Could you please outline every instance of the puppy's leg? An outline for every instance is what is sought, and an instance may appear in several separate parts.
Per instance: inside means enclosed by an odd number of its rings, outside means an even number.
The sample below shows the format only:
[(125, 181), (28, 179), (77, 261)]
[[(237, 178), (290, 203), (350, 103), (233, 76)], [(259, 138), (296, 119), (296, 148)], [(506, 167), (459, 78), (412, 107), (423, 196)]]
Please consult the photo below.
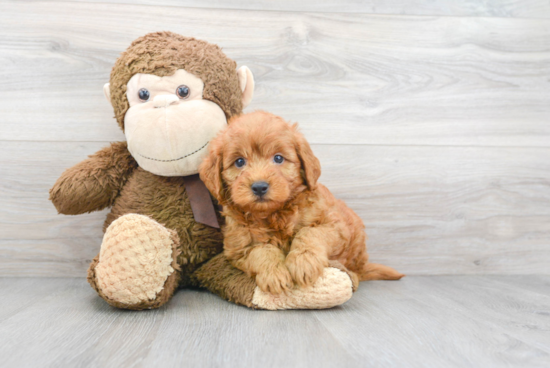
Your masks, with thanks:
[(251, 277), (255, 277), (256, 283), (263, 291), (275, 294), (279, 294), (293, 286), (292, 279), (287, 269), (284, 264), (284, 254), (282, 250), (275, 246), (266, 242), (255, 240), (252, 235), (249, 228), (242, 225), (233, 220), (229, 215), (226, 218), (227, 223), (224, 232), (224, 254), (234, 267), (244, 272)]
[(234, 265), (248, 274), (255, 277), (256, 283), (263, 291), (273, 294), (279, 294), (291, 288), (293, 284), (290, 274), (284, 263), (285, 257), (281, 249), (271, 244), (266, 243), (262, 244), (255, 244), (250, 246), (250, 251), (243, 257), (232, 262)]
[(295, 237), (292, 243), (290, 251), (286, 258), (285, 263), (295, 283), (300, 286), (309, 286), (314, 284), (315, 282), (323, 273), (324, 268), (329, 265), (328, 254), (327, 250), (333, 242), (337, 241), (338, 235), (333, 226), (329, 225), (323, 226), (302, 228)]

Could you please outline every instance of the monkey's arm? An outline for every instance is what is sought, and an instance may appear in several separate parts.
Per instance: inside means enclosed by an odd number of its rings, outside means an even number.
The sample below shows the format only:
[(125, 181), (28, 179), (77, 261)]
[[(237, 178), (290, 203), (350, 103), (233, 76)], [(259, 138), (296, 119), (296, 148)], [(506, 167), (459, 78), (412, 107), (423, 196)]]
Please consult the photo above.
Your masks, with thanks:
[(137, 163), (128, 151), (126, 142), (116, 142), (107, 147), (102, 149), (83, 161), (64, 172), (50, 191), (50, 199), (60, 214), (75, 215), (99, 210), (110, 207), (131, 174), (137, 167)]

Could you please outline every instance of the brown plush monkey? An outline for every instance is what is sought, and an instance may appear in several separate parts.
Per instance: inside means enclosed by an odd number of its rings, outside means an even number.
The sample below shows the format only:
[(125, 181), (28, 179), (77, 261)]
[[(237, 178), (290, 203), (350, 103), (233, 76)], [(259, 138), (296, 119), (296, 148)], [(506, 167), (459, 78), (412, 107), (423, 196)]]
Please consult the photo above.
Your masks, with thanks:
[(239, 114), (252, 98), (254, 83), (252, 73), (245, 67), (236, 70), (236, 63), (225, 55), (217, 45), (167, 32), (159, 32), (146, 35), (134, 41), (116, 62), (104, 91), (114, 109), (116, 118), (128, 141), (114, 143), (63, 173), (50, 192), (50, 198), (60, 213), (74, 215), (112, 207), (104, 225), (105, 234), (99, 255), (93, 260), (88, 272), (88, 281), (103, 299), (115, 307), (135, 310), (157, 308), (169, 300), (178, 287), (194, 286), (203, 287), (230, 301), (250, 307), (267, 309), (310, 308), (326, 308), (341, 304), (349, 299), (355, 286), (346, 271), (328, 267), (319, 281), (311, 288), (293, 290), (286, 294), (276, 296), (262, 292), (248, 276), (231, 266), (222, 254), (223, 238), (218, 226), (220, 214), (197, 175), (199, 165), (207, 153), (210, 140), (225, 126), (230, 118)]

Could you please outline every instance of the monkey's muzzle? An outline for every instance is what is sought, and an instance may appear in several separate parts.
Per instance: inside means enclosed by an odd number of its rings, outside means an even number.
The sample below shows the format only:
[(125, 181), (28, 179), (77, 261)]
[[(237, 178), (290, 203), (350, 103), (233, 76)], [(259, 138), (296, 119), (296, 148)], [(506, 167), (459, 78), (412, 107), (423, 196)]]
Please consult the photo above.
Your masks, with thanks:
[(153, 106), (156, 108), (163, 108), (179, 102), (179, 98), (177, 96), (173, 95), (157, 95), (156, 97), (155, 95), (153, 102)]

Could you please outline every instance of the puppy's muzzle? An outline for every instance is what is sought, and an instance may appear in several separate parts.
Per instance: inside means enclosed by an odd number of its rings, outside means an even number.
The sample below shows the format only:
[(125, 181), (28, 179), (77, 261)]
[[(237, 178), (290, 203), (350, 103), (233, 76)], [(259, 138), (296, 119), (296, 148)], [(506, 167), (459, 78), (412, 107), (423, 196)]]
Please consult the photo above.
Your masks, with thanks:
[(268, 192), (269, 188), (269, 184), (267, 182), (261, 181), (257, 181), (259, 182), (255, 182), (251, 185), (251, 189), (254, 194), (260, 198), (261, 198)]

